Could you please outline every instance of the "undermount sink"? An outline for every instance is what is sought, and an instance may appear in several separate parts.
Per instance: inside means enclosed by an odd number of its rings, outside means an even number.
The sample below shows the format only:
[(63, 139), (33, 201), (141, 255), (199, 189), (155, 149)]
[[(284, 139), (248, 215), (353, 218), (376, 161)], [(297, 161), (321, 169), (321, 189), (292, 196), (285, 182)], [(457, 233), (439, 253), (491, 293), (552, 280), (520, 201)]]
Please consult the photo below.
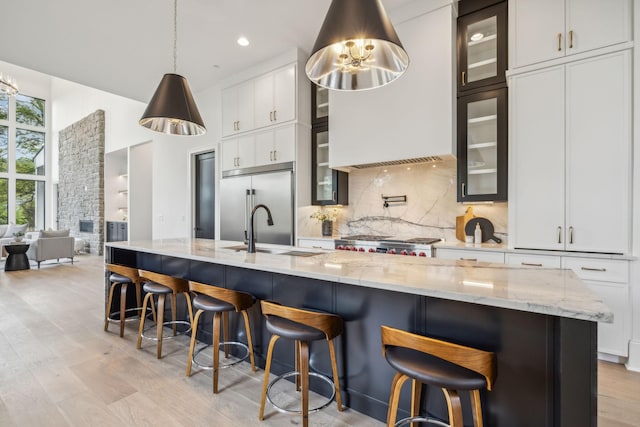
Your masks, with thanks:
[[(267, 248), (257, 247), (255, 252), (274, 254), (283, 255), (304, 257), (308, 257), (321, 254), (320, 253), (285, 249)], [(223, 247), (223, 249), (228, 249), (233, 250), (237, 252), (243, 251), (247, 251), (247, 245), (237, 245), (233, 246)]]

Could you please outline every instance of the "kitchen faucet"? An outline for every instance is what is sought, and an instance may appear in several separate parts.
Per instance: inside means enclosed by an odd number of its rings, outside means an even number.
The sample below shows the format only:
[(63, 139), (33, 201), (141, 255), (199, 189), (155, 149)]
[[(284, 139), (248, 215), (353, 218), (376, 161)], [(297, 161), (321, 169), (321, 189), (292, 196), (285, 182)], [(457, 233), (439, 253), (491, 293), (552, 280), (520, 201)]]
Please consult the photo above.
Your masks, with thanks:
[(255, 242), (256, 244), (256, 238), (254, 232), (254, 215), (258, 208), (264, 208), (268, 214), (267, 223), (270, 227), (274, 225), (271, 213), (269, 209), (266, 205), (262, 204), (258, 204), (253, 208), (251, 212), (249, 224), (247, 252), (250, 253), (255, 253), (256, 251)]

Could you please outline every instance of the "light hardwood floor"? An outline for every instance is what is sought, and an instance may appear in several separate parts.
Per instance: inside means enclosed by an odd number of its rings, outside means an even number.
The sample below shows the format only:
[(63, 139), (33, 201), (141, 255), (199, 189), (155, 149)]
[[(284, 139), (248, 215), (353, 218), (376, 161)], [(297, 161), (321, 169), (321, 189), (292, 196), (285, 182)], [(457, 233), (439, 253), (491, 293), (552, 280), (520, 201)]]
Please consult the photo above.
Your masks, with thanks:
[[(154, 342), (143, 342), (143, 350), (135, 350), (136, 322), (127, 326), (124, 338), (119, 338), (116, 324), (112, 324), (108, 333), (103, 332), (103, 314), (104, 294), (102, 257), (79, 256), (76, 263), (43, 264), (41, 269), (6, 273), (0, 270), (0, 426), (206, 426), (266, 426), (299, 425), (299, 417), (278, 413), (267, 406), (266, 417), (262, 424), (256, 420), (263, 372), (251, 373), (246, 362), (220, 372), (220, 394), (211, 394), (211, 372), (195, 370), (190, 378), (185, 377), (188, 342), (184, 337), (164, 342), (163, 359), (156, 360)], [(599, 367), (599, 427), (628, 427), (640, 425), (640, 373), (627, 372), (621, 365), (600, 362)], [(310, 416), (310, 424), (314, 426), (379, 426), (383, 424), (351, 409), (338, 413), (334, 405)]]

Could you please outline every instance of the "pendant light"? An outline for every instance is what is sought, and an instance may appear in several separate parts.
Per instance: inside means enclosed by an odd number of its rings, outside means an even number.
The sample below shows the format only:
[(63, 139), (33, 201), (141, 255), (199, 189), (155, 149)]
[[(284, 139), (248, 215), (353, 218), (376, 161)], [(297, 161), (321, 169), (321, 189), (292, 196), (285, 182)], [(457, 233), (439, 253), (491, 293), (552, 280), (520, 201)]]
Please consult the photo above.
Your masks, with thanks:
[(206, 129), (194, 100), (187, 81), (183, 76), (176, 74), (177, 40), (177, 0), (174, 0), (174, 23), (173, 72), (164, 75), (138, 124), (155, 131), (173, 135), (180, 135), (187, 136), (204, 134)]
[(333, 0), (328, 11), (305, 68), (307, 75), (312, 82), (325, 88), (337, 90), (360, 90), (376, 88), (388, 84), (402, 75), (408, 67), (409, 59), (384, 9), (381, 0)]

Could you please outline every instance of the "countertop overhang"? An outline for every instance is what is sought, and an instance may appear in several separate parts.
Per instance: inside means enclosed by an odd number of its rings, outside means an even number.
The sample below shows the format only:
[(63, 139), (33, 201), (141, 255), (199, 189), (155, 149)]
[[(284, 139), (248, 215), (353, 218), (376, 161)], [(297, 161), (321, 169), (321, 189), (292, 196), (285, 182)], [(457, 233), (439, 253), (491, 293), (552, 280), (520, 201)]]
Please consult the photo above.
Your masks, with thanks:
[(277, 245), (257, 244), (258, 248), (275, 248), (300, 252), (313, 252), (314, 256), (296, 256), (256, 252), (237, 251), (228, 248), (242, 244), (238, 242), (202, 239), (164, 239), (158, 240), (105, 243), (110, 247), (277, 273), (438, 298), (596, 322), (611, 322), (614, 316), (609, 309), (571, 270), (531, 268), (507, 265), (417, 257), (390, 256), (385, 254), (307, 249)]

